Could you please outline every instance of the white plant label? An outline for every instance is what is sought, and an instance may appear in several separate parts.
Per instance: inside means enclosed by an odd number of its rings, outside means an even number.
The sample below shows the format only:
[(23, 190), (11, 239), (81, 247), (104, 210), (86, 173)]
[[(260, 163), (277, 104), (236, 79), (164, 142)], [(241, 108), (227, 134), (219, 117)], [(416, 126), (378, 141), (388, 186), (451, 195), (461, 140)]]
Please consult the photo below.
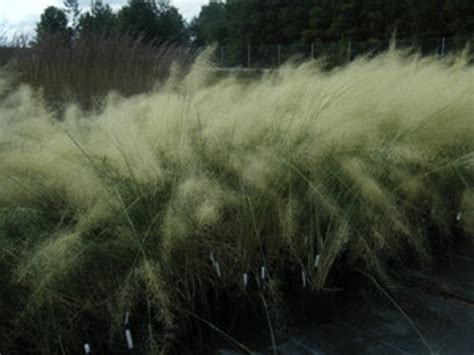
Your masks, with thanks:
[(125, 325), (129, 324), (129, 312), (126, 312), (124, 319), (124, 323)]
[(320, 259), (320, 255), (318, 254), (315, 259), (314, 266), (315, 269), (317, 269), (319, 265)]
[(221, 273), (220, 266), (218, 262), (215, 262), (215, 266), (216, 272), (219, 278), (221, 278)]
[(459, 221), (461, 221), (463, 217), (463, 216), (462, 212), (458, 212), (456, 216), (456, 220)]
[(210, 253), (209, 257), (212, 264), (215, 265), (216, 261), (215, 257), (214, 256), (213, 252), (210, 252)]
[(262, 266), (261, 269), (261, 279), (264, 280), (265, 280), (266, 276), (266, 271), (265, 266)]
[(134, 349), (134, 345), (132, 335), (130, 330), (128, 328), (125, 332), (126, 342), (127, 340), (127, 346), (129, 350), (130, 350)]
[(246, 289), (248, 284), (248, 274), (246, 273), (243, 274), (243, 279), (244, 289)]
[(91, 354), (91, 348), (89, 344), (87, 343), (85, 344), (84, 345), (84, 350), (85, 354)]

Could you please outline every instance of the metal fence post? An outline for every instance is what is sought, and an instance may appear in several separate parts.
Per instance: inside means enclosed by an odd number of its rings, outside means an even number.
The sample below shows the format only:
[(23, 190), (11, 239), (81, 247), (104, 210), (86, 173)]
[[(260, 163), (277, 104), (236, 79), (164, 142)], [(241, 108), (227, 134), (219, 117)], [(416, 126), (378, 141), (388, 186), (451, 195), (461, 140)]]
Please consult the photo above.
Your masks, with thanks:
[(352, 53), (352, 42), (350, 39), (348, 43), (347, 56), (347, 62), (349, 63), (351, 61)]
[(221, 45), (220, 50), (221, 67), (224, 67), (224, 47), (222, 46)]
[(281, 65), (281, 46), (279, 43), (277, 47), (278, 59), (278, 67), (282, 66)]
[[(244, 68), (263, 68), (269, 65), (274, 68), (283, 66), (286, 59), (293, 54), (293, 47), (289, 44), (285, 44), (287, 53), (283, 58), (282, 47), (282, 43), (259, 45), (257, 42), (255, 52), (257, 56), (254, 61), (250, 39), (247, 43), (247, 49), (243, 46), (238, 47), (237, 57), (232, 56), (232, 48), (227, 55), (224, 45), (220, 45), (220, 54), (216, 50), (215, 57), (216, 63), (220, 62), (221, 67), (235, 65)], [(334, 53), (334, 59), (339, 64), (349, 63), (360, 55), (372, 51), (378, 53), (386, 49), (391, 50), (397, 47), (395, 41), (389, 41), (387, 49), (385, 40), (375, 42), (367, 47), (365, 42), (362, 43), (356, 42), (354, 47), (351, 40), (347, 39), (347, 41), (342, 39), (336, 42), (326, 42), (328, 43), (313, 42), (304, 44), (304, 48), (297, 52), (307, 58), (309, 53), (311, 59), (317, 59), (318, 56), (330, 53)], [(452, 38), (448, 44), (446, 37), (429, 38), (429, 54), (441, 57), (446, 56), (455, 46), (457, 42), (452, 42), (461, 38)], [(402, 46), (407, 42), (398, 40)], [(277, 54), (277, 58), (274, 58), (274, 54)], [(273, 52), (276, 48), (277, 53)], [(234, 58), (237, 62), (233, 62)], [(307, 52), (310, 48), (310, 53)]]
[(251, 66), (251, 46), (249, 42), (247, 50), (247, 65), (249, 69)]

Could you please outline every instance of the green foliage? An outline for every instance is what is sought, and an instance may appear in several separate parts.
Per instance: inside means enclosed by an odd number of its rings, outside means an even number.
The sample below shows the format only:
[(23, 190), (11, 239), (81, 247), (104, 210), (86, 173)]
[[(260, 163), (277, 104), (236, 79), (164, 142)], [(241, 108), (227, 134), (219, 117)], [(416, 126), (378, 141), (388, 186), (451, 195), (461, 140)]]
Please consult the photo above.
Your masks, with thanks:
[(467, 35), (472, 34), (474, 27), (474, 10), (472, 2), (468, 0), (446, 0), (443, 5), (443, 19), (444, 25), (448, 32), (448, 33), (452, 35), (458, 33), (465, 34)]
[(94, 3), (94, 7), (91, 11), (84, 14), (80, 16), (77, 24), (76, 31), (78, 32), (78, 36), (82, 37), (94, 35), (112, 35), (116, 29), (116, 16), (109, 5), (105, 5), (99, 0)]
[(68, 27), (68, 21), (66, 13), (62, 10), (53, 6), (51, 6), (45, 9), (36, 27), (36, 35), (37, 33), (36, 43), (40, 45), (46, 45), (52, 42), (59, 43), (63, 45), (70, 45), (73, 34), (72, 28)]
[[(274, 67), (291, 58), (318, 56), (332, 56), (334, 65), (345, 62), (355, 55), (380, 52), (380, 46), (386, 46), (394, 34), (409, 46), (420, 46), (424, 54), (452, 50), (453, 46), (445, 45), (456, 37), (463, 38), (463, 46), (469, 41), (474, 32), (474, 2), (437, 0), (419, 2), (405, 0), (399, 1), (345, 0), (334, 1), (330, 0), (311, 1), (307, 0), (294, 1), (284, 0), (230, 0), (225, 2), (219, 1), (210, 1), (208, 5), (203, 6), (199, 15), (192, 20), (190, 28), (197, 45), (202, 46), (218, 43), (223, 50), (219, 53), (222, 66), (231, 67), (241, 65), (257, 67)], [(441, 46), (441, 38), (445, 40)], [(249, 53), (252, 60), (248, 60)]]
[(186, 30), (184, 20), (176, 8), (170, 6), (165, 2), (160, 2), (141, 0), (130, 0), (128, 4), (120, 9), (117, 15), (118, 30), (122, 33), (135, 37), (139, 37), (148, 42), (153, 42), (160, 43), (168, 41), (175, 42), (181, 42), (186, 40)]
[(121, 8), (117, 15), (118, 27), (121, 32), (135, 37), (142, 36), (145, 41), (150, 41), (155, 39), (157, 35), (157, 9), (156, 5), (153, 1), (137, 0), (130, 0), (127, 6)]
[(218, 1), (210, 1), (208, 5), (202, 6), (199, 16), (193, 19), (190, 26), (191, 30), (197, 44), (202, 45), (216, 42), (222, 44), (227, 35), (226, 22), (226, 10), (225, 5), (222, 1)]
[(80, 14), (80, 12), (78, 0), (64, 0), (63, 5), (66, 13), (70, 18), (71, 23), (72, 21), (72, 26), (74, 29), (77, 25), (77, 22), (79, 18)]
[(163, 42), (182, 43), (180, 44), (187, 42), (188, 34), (185, 22), (183, 18), (176, 8), (171, 6), (162, 8), (158, 15), (158, 21), (157, 25), (158, 35), (159, 41)]
[(474, 28), (474, 2), (466, 0), (395, 1), (349, 0), (334, 1), (330, 0), (311, 1), (307, 0), (295, 1), (279, 0), (229, 0), (224, 3), (212, 0), (209, 5), (203, 6), (199, 15), (193, 22), (193, 28), (199, 43), (209, 44), (215, 42), (233, 45), (260, 44), (284, 44), (300, 42), (337, 41), (342, 40), (364, 41), (376, 39), (388, 39), (396, 29), (400, 38), (434, 38), (472, 35)]
[(152, 44), (171, 43), (177, 43), (182, 44), (188, 41), (189, 34), (184, 19), (175, 7), (169, 5), (169, 1), (131, 0), (115, 14), (109, 5), (100, 0), (94, 2), (94, 7), (85, 13), (80, 14), (79, 7), (77, 0), (64, 0), (64, 10), (54, 7), (50, 7), (45, 10), (36, 29), (38, 43), (51, 43), (68, 46), (81, 39), (93, 35), (103, 36), (128, 37)]

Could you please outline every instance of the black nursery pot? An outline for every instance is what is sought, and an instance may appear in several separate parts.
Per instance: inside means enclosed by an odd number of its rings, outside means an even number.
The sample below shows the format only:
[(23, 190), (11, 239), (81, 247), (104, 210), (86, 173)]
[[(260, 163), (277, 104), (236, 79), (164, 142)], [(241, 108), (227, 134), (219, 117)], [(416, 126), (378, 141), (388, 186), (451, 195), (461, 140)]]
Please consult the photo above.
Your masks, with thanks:
[(225, 332), (231, 334), (244, 334), (248, 331), (252, 332), (265, 326), (266, 319), (264, 309), (258, 292), (255, 285), (250, 282), (246, 291), (238, 287), (233, 288), (229, 288), (223, 292), (217, 294), (214, 292), (209, 292), (207, 299), (210, 307), (207, 314), (205, 310), (201, 310), (201, 314), (206, 314), (207, 319), (212, 323)]
[(309, 287), (302, 290), (301, 303), (302, 307), (301, 312), (305, 320), (317, 323), (327, 323), (335, 319), (336, 313), (335, 291), (323, 289), (321, 290), (311, 290)]
[(235, 291), (227, 295), (225, 308), (222, 309), (225, 319), (223, 325), (223, 329), (227, 329), (229, 331), (240, 333), (245, 333), (246, 331), (255, 332), (254, 328), (258, 329), (265, 326), (265, 312), (260, 298), (256, 292), (252, 292), (252, 290), (248, 290), (248, 292), (244, 292), (241, 290), (235, 290)]
[(297, 270), (287, 270), (284, 276), (286, 281), (284, 290), (288, 305), (290, 306), (294, 320), (298, 323), (305, 322), (327, 323), (334, 319), (336, 315), (336, 291), (331, 289), (313, 290), (307, 285), (303, 288), (301, 271)]

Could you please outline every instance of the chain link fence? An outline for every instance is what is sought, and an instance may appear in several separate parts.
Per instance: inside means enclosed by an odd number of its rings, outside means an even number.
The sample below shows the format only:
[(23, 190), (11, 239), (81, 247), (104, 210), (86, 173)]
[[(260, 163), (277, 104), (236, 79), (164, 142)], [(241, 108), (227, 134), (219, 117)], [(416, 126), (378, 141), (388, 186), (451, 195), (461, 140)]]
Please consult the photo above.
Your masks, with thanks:
[[(216, 51), (216, 63), (222, 68), (242, 68), (265, 69), (277, 68), (289, 60), (298, 61), (325, 58), (327, 65), (334, 66), (346, 63), (362, 55), (373, 56), (389, 49), (391, 41), (387, 40), (361, 41), (319, 42), (300, 44), (265, 44), (261, 45), (251, 44), (244, 46), (229, 45), (217, 46)], [(473, 53), (473, 48), (467, 45), (474, 40), (474, 37), (448, 38), (396, 40), (396, 47), (402, 49), (412, 49), (424, 55), (436, 55), (443, 56), (453, 53), (458, 53), (466, 49)]]

